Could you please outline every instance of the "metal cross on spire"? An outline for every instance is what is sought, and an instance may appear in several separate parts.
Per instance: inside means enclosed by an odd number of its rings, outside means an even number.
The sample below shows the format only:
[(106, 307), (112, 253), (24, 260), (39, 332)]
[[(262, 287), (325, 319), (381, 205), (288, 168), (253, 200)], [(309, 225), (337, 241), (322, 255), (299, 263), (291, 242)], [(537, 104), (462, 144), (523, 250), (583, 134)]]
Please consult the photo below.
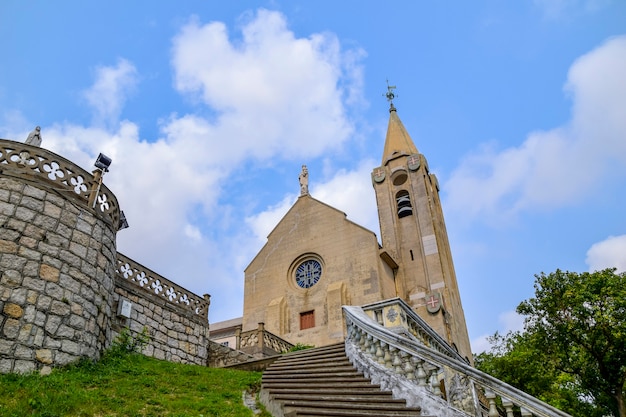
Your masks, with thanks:
[(387, 78), (387, 89), (388, 91), (384, 94), (389, 102), (390, 104), (390, 111), (395, 110), (395, 108), (393, 104), (393, 100), (396, 96), (393, 91), (394, 90), (396, 89), (396, 86), (390, 86)]

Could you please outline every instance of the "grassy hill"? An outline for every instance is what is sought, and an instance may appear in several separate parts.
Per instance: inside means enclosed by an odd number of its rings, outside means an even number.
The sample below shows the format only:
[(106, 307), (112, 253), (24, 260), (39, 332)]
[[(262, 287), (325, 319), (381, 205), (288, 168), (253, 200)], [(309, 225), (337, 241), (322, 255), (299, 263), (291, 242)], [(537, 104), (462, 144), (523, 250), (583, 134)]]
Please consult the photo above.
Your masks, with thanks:
[[(144, 416), (199, 417), (215, 416), (250, 417), (254, 413), (243, 404), (242, 393), (247, 390), (256, 390), (260, 385), (261, 373), (211, 368), (193, 365), (176, 364), (145, 357), (137, 353), (109, 352), (98, 362), (86, 360), (62, 369), (54, 370), (49, 376), (31, 375), (0, 375), (0, 417), (25, 416), (53, 417), (62, 416)], [(260, 416), (271, 417), (264, 412)]]

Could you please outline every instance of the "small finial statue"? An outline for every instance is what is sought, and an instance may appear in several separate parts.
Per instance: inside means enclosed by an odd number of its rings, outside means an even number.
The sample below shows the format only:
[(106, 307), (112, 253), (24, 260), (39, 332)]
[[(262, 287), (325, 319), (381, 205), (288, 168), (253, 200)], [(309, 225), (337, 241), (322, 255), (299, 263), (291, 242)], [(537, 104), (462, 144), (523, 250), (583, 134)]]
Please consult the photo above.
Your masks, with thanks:
[(300, 196), (309, 194), (308, 189), (308, 171), (306, 165), (302, 165), (302, 170), (299, 176), (300, 190)]
[(25, 142), (27, 144), (34, 146), (40, 146), (42, 141), (41, 134), (41, 130), (40, 126), (36, 126), (36, 128), (31, 132), (29, 134)]

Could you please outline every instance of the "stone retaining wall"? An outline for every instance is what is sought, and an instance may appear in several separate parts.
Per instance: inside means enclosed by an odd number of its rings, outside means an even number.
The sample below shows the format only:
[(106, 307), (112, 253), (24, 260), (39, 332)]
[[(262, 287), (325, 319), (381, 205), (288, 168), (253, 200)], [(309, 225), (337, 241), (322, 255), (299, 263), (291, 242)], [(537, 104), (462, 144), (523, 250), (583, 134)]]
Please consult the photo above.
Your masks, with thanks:
[(95, 358), (110, 342), (110, 324), (112, 313), (112, 296), (116, 252), (114, 227), (102, 217), (64, 197), (59, 190), (43, 182), (29, 181), (13, 176), (10, 169), (2, 168), (0, 178), (0, 373), (40, 370), (44, 373), (49, 371), (51, 366), (66, 364), (84, 356)]
[[(198, 314), (187, 308), (170, 302), (167, 298), (161, 297), (157, 294), (148, 292), (118, 274), (116, 278), (115, 287), (113, 298), (116, 308), (122, 300), (127, 300), (131, 306), (130, 318), (117, 315), (113, 318), (112, 330), (114, 339), (124, 327), (129, 328), (133, 337), (146, 330), (150, 339), (142, 353), (156, 358), (175, 362), (207, 365), (208, 353), (207, 348), (209, 340), (208, 305), (208, 294), (206, 298), (206, 309), (202, 309)], [(149, 271), (150, 275), (156, 274), (143, 267), (143, 271)]]

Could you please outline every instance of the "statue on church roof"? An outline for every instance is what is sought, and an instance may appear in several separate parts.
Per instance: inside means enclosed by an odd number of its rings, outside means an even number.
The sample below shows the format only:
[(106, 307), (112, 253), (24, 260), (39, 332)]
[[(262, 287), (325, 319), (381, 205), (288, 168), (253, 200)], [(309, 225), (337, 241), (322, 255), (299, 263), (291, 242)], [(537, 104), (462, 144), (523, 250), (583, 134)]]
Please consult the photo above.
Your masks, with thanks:
[(30, 132), (25, 142), (27, 144), (34, 146), (40, 146), (42, 141), (41, 134), (40, 130), (41, 130), (40, 126), (36, 126), (34, 130)]
[(308, 189), (308, 171), (306, 165), (302, 165), (302, 170), (299, 176), (300, 190), (300, 196), (309, 194)]

